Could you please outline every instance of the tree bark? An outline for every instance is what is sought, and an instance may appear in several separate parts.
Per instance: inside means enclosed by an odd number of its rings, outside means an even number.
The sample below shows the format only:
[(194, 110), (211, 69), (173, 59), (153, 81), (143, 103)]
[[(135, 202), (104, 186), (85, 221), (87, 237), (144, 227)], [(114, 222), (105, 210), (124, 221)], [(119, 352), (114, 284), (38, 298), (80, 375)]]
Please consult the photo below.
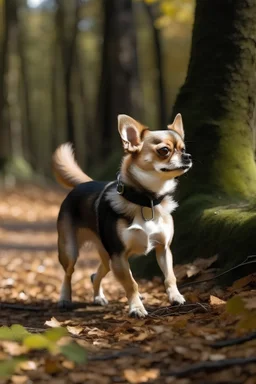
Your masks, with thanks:
[[(96, 119), (98, 122), (98, 128), (102, 137), (102, 143), (101, 153), (105, 156), (106, 150), (115, 149), (118, 142), (117, 127), (117, 115), (122, 113), (135, 116), (139, 120), (141, 111), (141, 103), (138, 76), (138, 70), (136, 50), (136, 41), (135, 28), (132, 7), (132, 0), (106, 0), (104, 3), (104, 15), (105, 19), (104, 32), (104, 41), (102, 57), (102, 69), (99, 94), (99, 101)], [(100, 144), (97, 139), (97, 146)]]
[(159, 125), (160, 129), (164, 129), (166, 125), (167, 121), (166, 104), (165, 90), (164, 86), (163, 69), (162, 59), (161, 42), (160, 29), (156, 28), (154, 24), (156, 19), (156, 13), (154, 5), (149, 5), (145, 3), (145, 8), (149, 17), (151, 23), (155, 52), (155, 56), (157, 71), (158, 71), (157, 80), (158, 105), (159, 117)]
[(178, 111), (182, 113), (184, 119), (187, 145), (194, 158), (194, 166), (188, 177), (182, 179), (180, 187), (182, 200), (194, 193), (223, 193), (234, 196), (247, 197), (255, 195), (256, 191), (256, 174), (253, 151), (252, 134), (253, 128), (251, 124), (255, 107), (256, 85), (256, 0), (240, 0), (227, 1), (217, 0), (213, 2), (198, 0), (196, 5), (195, 20), (193, 32), (191, 55), (186, 81), (179, 93), (174, 109), (173, 115)]

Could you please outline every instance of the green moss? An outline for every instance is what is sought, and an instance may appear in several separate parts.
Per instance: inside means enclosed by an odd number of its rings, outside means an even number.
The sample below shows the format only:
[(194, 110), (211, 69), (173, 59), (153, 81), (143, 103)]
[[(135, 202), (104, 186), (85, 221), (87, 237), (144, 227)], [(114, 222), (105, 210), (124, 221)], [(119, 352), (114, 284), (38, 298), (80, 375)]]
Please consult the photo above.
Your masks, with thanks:
[(220, 138), (218, 150), (214, 159), (212, 176), (216, 183), (222, 191), (228, 195), (248, 197), (255, 196), (256, 192), (256, 170), (253, 151), (251, 133), (249, 130), (246, 122), (241, 122), (228, 119), (220, 121), (219, 125), (220, 128), (219, 133)]

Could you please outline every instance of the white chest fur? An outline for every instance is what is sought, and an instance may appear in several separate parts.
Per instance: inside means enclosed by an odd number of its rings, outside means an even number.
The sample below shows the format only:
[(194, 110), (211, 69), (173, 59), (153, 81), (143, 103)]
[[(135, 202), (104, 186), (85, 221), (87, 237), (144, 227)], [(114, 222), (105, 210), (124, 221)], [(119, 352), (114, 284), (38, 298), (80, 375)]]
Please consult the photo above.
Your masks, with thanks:
[[(177, 204), (170, 196), (166, 196), (160, 204), (154, 207), (154, 220), (146, 221), (143, 218), (141, 211), (141, 207), (132, 203), (128, 202), (122, 196), (117, 194), (116, 191), (111, 191), (107, 193), (107, 197), (113, 209), (117, 212), (123, 213), (126, 216), (133, 217), (132, 223), (128, 226), (126, 220), (122, 219), (118, 220), (117, 228), (120, 238), (124, 245), (128, 255), (139, 255), (146, 254), (154, 248), (161, 245), (165, 247), (170, 244), (174, 233), (173, 221), (171, 214), (176, 208)], [(151, 209), (143, 207), (144, 218), (150, 218), (152, 214)]]
[[(132, 255), (140, 255), (149, 253), (154, 248), (158, 246), (162, 246), (166, 247), (171, 242), (173, 235), (173, 223), (172, 218), (169, 213), (164, 210), (162, 206), (158, 206), (154, 208), (154, 220), (145, 221), (141, 213), (141, 209), (139, 207), (136, 213), (131, 225), (129, 226), (123, 224), (119, 229), (119, 233), (123, 243), (129, 256)], [(143, 207), (144, 217), (151, 217), (151, 209)]]

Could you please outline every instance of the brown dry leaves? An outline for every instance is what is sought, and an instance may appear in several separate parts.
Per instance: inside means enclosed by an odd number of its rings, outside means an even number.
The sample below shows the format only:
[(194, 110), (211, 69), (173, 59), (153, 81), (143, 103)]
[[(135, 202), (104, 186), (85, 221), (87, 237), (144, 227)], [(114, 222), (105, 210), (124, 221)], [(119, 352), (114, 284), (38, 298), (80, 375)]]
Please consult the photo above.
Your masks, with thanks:
[[(46, 352), (39, 351), (30, 354), (29, 361), (23, 363), (8, 383), (21, 384), (49, 382), (53, 384), (86, 383), (98, 384), (125, 383), (173, 383), (182, 384), (199, 383), (240, 382), (252, 384), (251, 377), (256, 374), (256, 368), (252, 364), (242, 368), (238, 366), (224, 370), (208, 373), (203, 372), (180, 379), (167, 375), (169, 371), (181, 369), (201, 361), (219, 361), (224, 359), (255, 356), (256, 341), (252, 340), (244, 344), (216, 349), (211, 345), (220, 340), (241, 337), (251, 330), (239, 327), (246, 314), (254, 313), (256, 307), (255, 294), (255, 275), (251, 275), (237, 281), (226, 290), (214, 287), (214, 281), (208, 283), (184, 288), (183, 292), (189, 304), (179, 308), (173, 308), (169, 306), (161, 279), (156, 277), (152, 282), (140, 281), (140, 290), (145, 299), (145, 304), (151, 316), (142, 320), (127, 318), (127, 301), (120, 286), (110, 274), (104, 281), (105, 293), (111, 303), (105, 308), (92, 306), (92, 291), (89, 277), (95, 270), (98, 264), (97, 254), (83, 252), (79, 260), (73, 280), (74, 302), (86, 303), (86, 307), (80, 307), (72, 311), (62, 312), (56, 308), (62, 276), (62, 270), (57, 260), (55, 222), (56, 217), (63, 194), (50, 191), (43, 191), (37, 187), (29, 186), (14, 191), (0, 192), (0, 212), (5, 221), (0, 224), (0, 294), (2, 303), (20, 305), (21, 310), (6, 308), (1, 310), (1, 325), (22, 324), (31, 332), (40, 332), (53, 327), (66, 327), (72, 337), (88, 351), (88, 364), (78, 366), (61, 356), (51, 356)], [(213, 268), (217, 256), (207, 260), (199, 259), (194, 263), (186, 265), (177, 265), (175, 269), (179, 282), (187, 282), (190, 278), (199, 280), (210, 277), (218, 272)], [(246, 312), (234, 315), (226, 310), (226, 303), (233, 296), (241, 297)], [(10, 342), (0, 342), (0, 360), (10, 355), (18, 356), (23, 352)], [(5, 379), (1, 383), (7, 383)]]

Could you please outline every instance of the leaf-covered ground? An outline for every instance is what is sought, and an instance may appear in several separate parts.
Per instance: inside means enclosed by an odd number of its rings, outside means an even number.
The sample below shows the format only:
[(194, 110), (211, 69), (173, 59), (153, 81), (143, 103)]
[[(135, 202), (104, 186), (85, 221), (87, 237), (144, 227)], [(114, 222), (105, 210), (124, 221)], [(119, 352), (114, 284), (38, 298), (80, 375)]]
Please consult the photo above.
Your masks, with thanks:
[[(111, 274), (104, 281), (105, 292), (111, 303), (105, 308), (92, 305), (92, 291), (89, 276), (96, 270), (98, 259), (97, 254), (82, 252), (73, 278), (73, 298), (78, 304), (75, 310), (64, 312), (56, 308), (63, 272), (57, 260), (55, 223), (60, 203), (64, 197), (64, 193), (28, 185), (0, 192), (0, 289), (1, 311), (0, 325), (22, 324), (30, 332), (40, 333), (52, 327), (61, 326), (67, 327), (70, 334), (80, 344), (86, 348), (88, 354), (86, 363), (76, 365), (61, 355), (54, 356), (45, 351), (29, 352), (29, 360), (22, 364), (10, 379), (0, 379), (0, 383), (42, 383), (49, 382), (53, 384), (78, 383), (140, 383), (144, 382), (189, 384), (224, 383), (239, 383), (252, 384), (256, 383), (256, 340), (255, 336), (256, 320), (255, 273), (235, 282), (233, 286), (225, 289), (216, 287), (213, 280), (207, 283), (183, 287), (182, 292), (188, 300), (184, 307), (169, 307), (161, 279), (156, 277), (152, 282), (140, 281), (140, 290), (143, 295), (150, 316), (144, 320), (127, 318), (127, 303), (122, 290)], [(181, 283), (209, 278), (219, 273), (214, 267), (217, 256), (209, 260), (198, 260), (192, 265), (176, 266), (176, 273)], [(23, 354), (22, 347), (12, 342), (2, 341), (0, 345), (0, 360)], [(222, 346), (218, 344), (221, 340), (225, 341), (238, 338), (229, 346)], [(248, 335), (252, 340), (244, 341), (243, 337)]]

